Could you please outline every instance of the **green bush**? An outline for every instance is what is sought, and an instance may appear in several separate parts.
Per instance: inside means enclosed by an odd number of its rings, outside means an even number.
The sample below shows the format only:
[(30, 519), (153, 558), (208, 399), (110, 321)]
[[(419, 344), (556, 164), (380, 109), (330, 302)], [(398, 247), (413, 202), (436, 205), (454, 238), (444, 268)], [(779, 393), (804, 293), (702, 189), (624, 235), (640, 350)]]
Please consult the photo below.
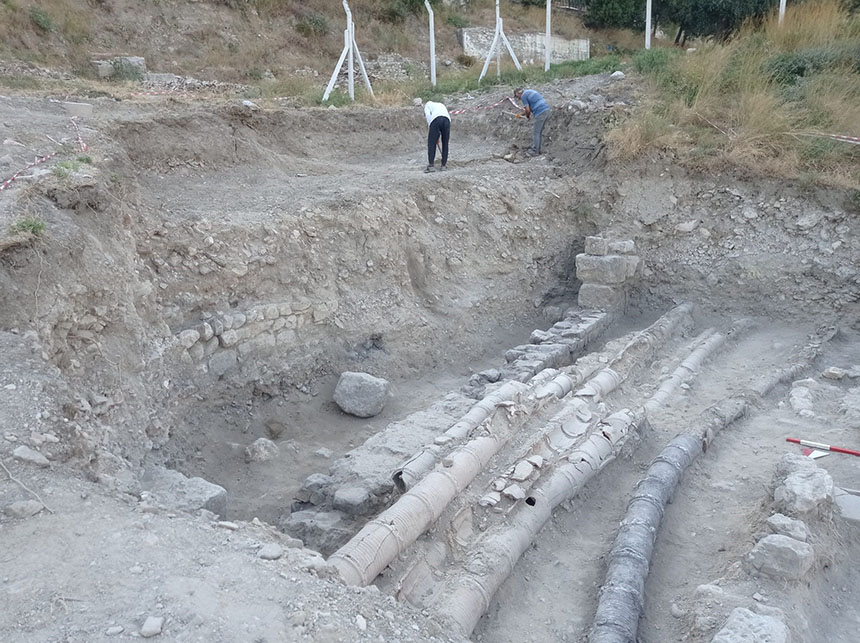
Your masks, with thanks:
[(382, 19), (392, 22), (399, 22), (411, 15), (419, 15), (425, 12), (423, 0), (388, 0), (384, 6), (381, 15)]
[(450, 14), (447, 19), (447, 22), (456, 28), (460, 29), (468, 27), (468, 21), (462, 16), (458, 14)]
[(670, 61), (677, 55), (676, 51), (664, 48), (653, 48), (655, 49), (641, 50), (634, 54), (633, 59), (634, 68), (640, 73), (658, 75), (666, 72)]
[(114, 72), (111, 78), (112, 80), (123, 81), (141, 81), (143, 78), (143, 74), (139, 67), (130, 64), (124, 60), (117, 58), (111, 62)]
[(324, 36), (329, 33), (329, 27), (327, 19), (324, 15), (315, 12), (307, 15), (297, 22), (295, 27), (297, 32), (301, 35), (307, 38)]
[(29, 11), (29, 16), (32, 22), (38, 27), (45, 32), (50, 32), (54, 30), (54, 25), (52, 20), (46, 12), (37, 7), (31, 7)]
[(860, 73), (860, 44), (852, 42), (806, 49), (793, 52), (782, 53), (770, 59), (766, 64), (766, 73), (776, 82), (782, 85), (793, 85), (801, 78), (815, 74), (826, 70), (844, 66), (852, 66)]

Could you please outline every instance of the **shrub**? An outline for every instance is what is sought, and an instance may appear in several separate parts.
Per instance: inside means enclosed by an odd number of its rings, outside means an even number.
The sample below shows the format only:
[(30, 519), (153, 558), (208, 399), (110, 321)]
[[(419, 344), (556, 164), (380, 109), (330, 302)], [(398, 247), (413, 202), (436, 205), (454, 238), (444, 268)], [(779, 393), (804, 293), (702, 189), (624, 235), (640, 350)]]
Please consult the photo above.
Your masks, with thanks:
[(765, 69), (769, 76), (776, 82), (782, 85), (794, 85), (800, 78), (838, 67), (848, 67), (853, 65), (856, 71), (860, 71), (860, 44), (851, 42), (828, 46), (810, 48), (797, 51), (783, 53), (773, 57), (766, 62)]
[(121, 81), (127, 80), (132, 81), (141, 81), (143, 78), (143, 74), (140, 68), (131, 64), (124, 60), (118, 58), (111, 62), (114, 72), (110, 79)]
[(638, 51), (633, 57), (634, 66), (637, 71), (644, 74), (660, 74), (666, 71), (670, 61), (676, 55), (673, 50), (662, 48), (654, 48), (656, 49), (642, 50)]
[(31, 7), (29, 11), (29, 15), (32, 22), (44, 32), (50, 32), (54, 30), (54, 25), (52, 20), (46, 12), (37, 7)]
[(447, 22), (456, 28), (460, 29), (468, 27), (468, 22), (463, 16), (456, 14), (450, 14), (447, 19)]
[(26, 218), (18, 221), (11, 226), (11, 231), (16, 234), (31, 234), (38, 237), (45, 229), (45, 225), (43, 221), (33, 218)]
[(295, 26), (297, 32), (301, 35), (307, 38), (324, 36), (329, 33), (329, 27), (327, 19), (324, 15), (315, 12), (307, 15), (297, 22)]
[(463, 53), (459, 53), (456, 58), (457, 62), (465, 67), (470, 67), (474, 65), (478, 60), (474, 57)]

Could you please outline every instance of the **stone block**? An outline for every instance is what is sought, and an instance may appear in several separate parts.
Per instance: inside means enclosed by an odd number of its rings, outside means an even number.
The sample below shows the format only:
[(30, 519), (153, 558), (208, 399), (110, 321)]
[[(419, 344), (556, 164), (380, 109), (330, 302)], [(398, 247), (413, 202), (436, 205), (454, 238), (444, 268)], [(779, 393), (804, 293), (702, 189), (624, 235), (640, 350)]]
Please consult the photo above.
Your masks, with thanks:
[(296, 332), (293, 330), (285, 329), (276, 334), (276, 344), (279, 346), (290, 346), (296, 344), (298, 340)]
[(860, 523), (860, 496), (850, 493), (842, 488), (836, 487), (835, 489), (834, 500), (840, 511), (842, 518), (856, 523)]
[(210, 374), (217, 377), (221, 377), (230, 370), (237, 366), (238, 360), (236, 351), (231, 349), (218, 352), (211, 357), (208, 364)]
[(621, 284), (626, 280), (628, 273), (627, 258), (617, 255), (596, 256), (583, 254), (578, 254), (576, 258), (577, 277), (587, 283), (594, 283), (606, 285)]
[(276, 346), (276, 340), (274, 335), (270, 333), (265, 333), (238, 345), (237, 348), (240, 360), (244, 360), (253, 355), (269, 355)]
[(774, 490), (775, 507), (780, 511), (789, 515), (805, 515), (818, 509), (822, 505), (826, 506), (832, 501), (834, 488), (832, 478), (824, 469), (817, 468), (805, 471), (798, 471), (786, 477), (781, 485)]
[(271, 460), (279, 456), (279, 448), (275, 442), (266, 438), (261, 437), (256, 440), (245, 448), (245, 459), (246, 463), (255, 462), (263, 462)]
[(91, 63), (98, 77), (104, 79), (112, 77), (116, 71), (110, 61), (102, 60), (92, 60)]
[(614, 287), (596, 284), (586, 283), (581, 286), (578, 298), (579, 305), (586, 308), (594, 308), (606, 311), (623, 311), (626, 307), (626, 291), (621, 287)]
[(63, 102), (62, 105), (65, 111), (72, 117), (88, 118), (93, 116), (93, 105), (88, 103), (72, 102)]
[(807, 542), (809, 538), (810, 534), (806, 525), (803, 521), (790, 518), (781, 513), (777, 513), (769, 517), (766, 522), (768, 526), (773, 533), (786, 536), (802, 542)]
[(200, 334), (197, 330), (193, 329), (187, 329), (180, 332), (178, 336), (179, 341), (182, 346), (187, 349), (194, 345), (200, 338)]
[(751, 572), (766, 575), (776, 579), (798, 580), (804, 577), (811, 568), (814, 562), (814, 549), (808, 544), (780, 534), (772, 534), (760, 540), (743, 562)]
[(277, 304), (279, 311), (280, 316), (286, 316), (291, 315), (293, 311), (292, 306), (290, 302), (284, 302)]
[(618, 254), (631, 254), (635, 252), (635, 242), (632, 240), (623, 240), (621, 241), (613, 241), (608, 244), (608, 252)]
[(777, 617), (757, 614), (745, 608), (739, 607), (733, 609), (724, 625), (714, 637), (711, 643), (789, 643), (790, 639), (789, 631), (785, 624)]
[(278, 306), (274, 304), (266, 305), (263, 312), (265, 320), (274, 320), (278, 318), (280, 314)]
[(640, 257), (633, 255), (627, 255), (625, 259), (627, 263), (627, 279), (639, 278), (641, 276), (643, 263), (644, 263)]
[(155, 466), (151, 466), (146, 469), (141, 479), (141, 488), (155, 496), (160, 504), (172, 509), (194, 512), (200, 509), (205, 509), (214, 513), (223, 519), (226, 514), (227, 493), (224, 488), (198, 477), (189, 478), (177, 471)]
[(205, 352), (204, 345), (197, 342), (195, 345), (188, 349), (188, 353), (191, 358), (195, 361), (200, 361), (205, 356)]
[(366, 373), (354, 372), (343, 372), (340, 377), (334, 393), (334, 400), (344, 412), (359, 417), (372, 417), (381, 412), (386, 403), (389, 389), (389, 382), (384, 379), (375, 377)]
[(218, 337), (213, 336), (203, 345), (204, 349), (204, 355), (208, 357), (214, 354), (218, 349), (220, 345)]
[(41, 453), (25, 445), (20, 445), (13, 450), (13, 458), (18, 461), (35, 465), (41, 467), (49, 467), (51, 462)]
[(297, 493), (296, 499), (302, 502), (309, 502), (315, 505), (319, 505), (325, 502), (326, 498), (330, 495), (330, 487), (334, 484), (334, 480), (331, 476), (319, 473), (308, 475)]
[(333, 507), (337, 510), (341, 511), (349, 515), (364, 515), (370, 513), (375, 505), (374, 498), (367, 488), (360, 486), (345, 486), (338, 489), (335, 493), (333, 499)]
[(585, 254), (601, 256), (606, 255), (608, 251), (608, 240), (601, 237), (591, 236), (587, 236), (585, 239), (584, 250)]
[(220, 345), (226, 348), (229, 347), (234, 346), (240, 339), (237, 331), (232, 329), (225, 331), (219, 336)]

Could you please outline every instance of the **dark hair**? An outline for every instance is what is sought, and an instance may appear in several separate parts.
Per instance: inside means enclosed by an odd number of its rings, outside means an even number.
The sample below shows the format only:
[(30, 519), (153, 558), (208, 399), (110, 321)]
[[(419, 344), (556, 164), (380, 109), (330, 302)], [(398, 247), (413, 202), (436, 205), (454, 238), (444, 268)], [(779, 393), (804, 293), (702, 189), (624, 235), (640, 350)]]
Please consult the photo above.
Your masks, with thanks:
[(525, 90), (521, 87), (519, 87), (514, 90), (513, 94), (516, 96), (524, 91)]

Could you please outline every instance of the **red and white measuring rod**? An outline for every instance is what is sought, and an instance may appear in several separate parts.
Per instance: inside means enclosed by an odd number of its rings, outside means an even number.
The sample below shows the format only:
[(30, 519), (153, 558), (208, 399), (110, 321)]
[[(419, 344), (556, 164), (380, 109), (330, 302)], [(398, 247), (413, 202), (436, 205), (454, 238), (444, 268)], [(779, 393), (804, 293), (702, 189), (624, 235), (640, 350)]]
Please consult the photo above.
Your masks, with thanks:
[(811, 448), (846, 454), (860, 457), (860, 451), (848, 449), (820, 443), (794, 438), (786, 438), (786, 441), (794, 443)]

